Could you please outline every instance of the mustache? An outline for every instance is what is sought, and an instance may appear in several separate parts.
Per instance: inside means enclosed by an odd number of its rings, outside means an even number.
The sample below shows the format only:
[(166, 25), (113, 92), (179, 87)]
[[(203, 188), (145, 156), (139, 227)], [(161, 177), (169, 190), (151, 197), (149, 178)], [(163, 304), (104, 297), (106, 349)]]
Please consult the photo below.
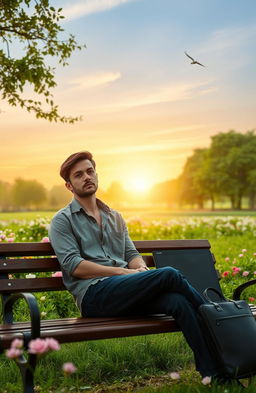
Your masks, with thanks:
[(90, 181), (86, 181), (83, 186), (91, 185), (95, 185), (95, 183)]

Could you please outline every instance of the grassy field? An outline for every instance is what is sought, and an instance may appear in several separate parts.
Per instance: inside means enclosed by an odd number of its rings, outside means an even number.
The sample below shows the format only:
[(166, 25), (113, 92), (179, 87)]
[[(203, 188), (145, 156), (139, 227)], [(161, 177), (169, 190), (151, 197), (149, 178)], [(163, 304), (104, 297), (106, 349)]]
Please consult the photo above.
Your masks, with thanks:
[[(163, 220), (167, 220), (173, 217), (180, 217), (185, 216), (192, 217), (190, 216), (198, 217), (207, 216), (205, 217), (218, 216), (245, 216), (256, 217), (256, 211), (242, 210), (243, 211), (223, 210), (215, 210), (217, 211), (205, 210), (201, 211), (197, 210), (192, 211), (186, 210), (178, 211), (172, 210), (165, 208), (160, 207), (158, 208), (117, 208), (122, 214), (126, 218), (134, 217), (138, 217), (150, 220), (160, 219)], [(51, 218), (57, 211), (30, 211), (28, 212), (0, 212), (0, 220), (7, 221), (16, 219), (19, 220), (31, 220), (40, 217), (44, 217)]]
[[(130, 392), (153, 393), (219, 392), (234, 393), (241, 391), (237, 387), (225, 389), (222, 387), (202, 385), (200, 377), (194, 370), (192, 354), (181, 333), (127, 338), (62, 345), (60, 352), (52, 353), (41, 359), (35, 377), (38, 393), (89, 392), (93, 393), (114, 392), (126, 393)], [(217, 266), (222, 276), (221, 285), (225, 294), (230, 297), (236, 285), (255, 277), (256, 246), (255, 242), (256, 228), (255, 214), (247, 212), (240, 216), (237, 212), (220, 212), (216, 214), (199, 212), (195, 213), (184, 212), (174, 213), (163, 210), (159, 212), (146, 210), (141, 211), (123, 211), (132, 239), (208, 238), (217, 261)], [(47, 229), (53, 212), (30, 212), (28, 213), (5, 213), (0, 215), (0, 241), (39, 241), (47, 236)], [(46, 294), (36, 294), (44, 318), (52, 318), (79, 315), (71, 297), (63, 293), (58, 293), (53, 296)], [(3, 354), (0, 357), (0, 393), (21, 393), (20, 377), (16, 365)], [(61, 369), (62, 363), (72, 361), (77, 367), (77, 372), (68, 378), (64, 376)], [(255, 288), (246, 290), (245, 298), (255, 303), (256, 292)], [(25, 305), (21, 303), (17, 310), (17, 319), (26, 319)], [(169, 374), (177, 370), (182, 377), (178, 380), (172, 380)], [(247, 389), (248, 393), (255, 392), (255, 382)], [(232, 275), (234, 266), (241, 269), (237, 275)]]

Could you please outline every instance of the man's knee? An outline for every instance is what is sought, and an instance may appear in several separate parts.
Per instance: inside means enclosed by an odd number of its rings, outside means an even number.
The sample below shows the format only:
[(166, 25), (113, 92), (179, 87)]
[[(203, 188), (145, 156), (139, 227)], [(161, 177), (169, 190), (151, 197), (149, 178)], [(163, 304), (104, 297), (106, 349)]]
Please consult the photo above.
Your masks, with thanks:
[(160, 275), (161, 275), (167, 279), (170, 280), (174, 279), (179, 278), (179, 279), (183, 277), (179, 270), (175, 268), (171, 267), (163, 267), (158, 269)]

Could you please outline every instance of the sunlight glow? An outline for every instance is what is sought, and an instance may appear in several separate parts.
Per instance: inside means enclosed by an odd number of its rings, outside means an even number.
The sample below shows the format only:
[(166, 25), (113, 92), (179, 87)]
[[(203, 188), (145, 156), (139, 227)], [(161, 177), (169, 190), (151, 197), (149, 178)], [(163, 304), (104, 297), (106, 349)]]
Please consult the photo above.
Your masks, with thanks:
[(147, 178), (142, 175), (140, 176), (136, 175), (136, 177), (131, 178), (130, 181), (127, 182), (127, 186), (128, 186), (131, 192), (138, 193), (145, 193), (148, 191), (152, 184), (151, 183)]

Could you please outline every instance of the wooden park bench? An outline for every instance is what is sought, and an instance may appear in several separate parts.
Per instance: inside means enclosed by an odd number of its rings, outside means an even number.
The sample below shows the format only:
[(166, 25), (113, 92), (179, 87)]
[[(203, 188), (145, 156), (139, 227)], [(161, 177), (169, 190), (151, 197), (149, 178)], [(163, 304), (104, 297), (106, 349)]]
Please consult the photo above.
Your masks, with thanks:
[[(142, 317), (84, 318), (83, 317), (48, 320), (40, 320), (40, 311), (36, 299), (32, 293), (37, 292), (66, 290), (61, 277), (40, 277), (40, 273), (60, 271), (60, 267), (50, 243), (42, 243), (32, 242), (30, 243), (0, 243), (0, 292), (2, 296), (2, 321), (0, 325), (0, 352), (10, 347), (12, 341), (16, 338), (23, 339), (26, 347), (30, 339), (52, 337), (61, 343), (65, 343), (112, 338), (174, 332), (180, 331), (174, 319), (169, 316), (158, 315)], [(218, 274), (214, 267), (215, 262), (214, 257), (210, 250), (210, 243), (206, 240), (161, 240), (147, 241), (133, 241), (137, 249), (142, 255), (148, 267), (155, 267), (154, 256), (166, 252), (176, 268), (180, 269), (198, 290), (218, 285)], [(24, 393), (34, 393), (33, 372), (36, 366), (36, 355), (30, 354), (28, 360), (30, 367), (25, 367), (22, 357), (18, 363), (22, 376)], [(13, 306), (19, 297), (25, 299), (29, 309), (31, 321), (27, 322), (14, 321), (13, 314)], [(252, 283), (248, 282), (237, 288), (234, 292), (234, 298), (238, 299), (242, 290)], [(36, 278), (20, 278), (20, 273), (36, 273)], [(251, 309), (256, 317), (256, 308)]]

